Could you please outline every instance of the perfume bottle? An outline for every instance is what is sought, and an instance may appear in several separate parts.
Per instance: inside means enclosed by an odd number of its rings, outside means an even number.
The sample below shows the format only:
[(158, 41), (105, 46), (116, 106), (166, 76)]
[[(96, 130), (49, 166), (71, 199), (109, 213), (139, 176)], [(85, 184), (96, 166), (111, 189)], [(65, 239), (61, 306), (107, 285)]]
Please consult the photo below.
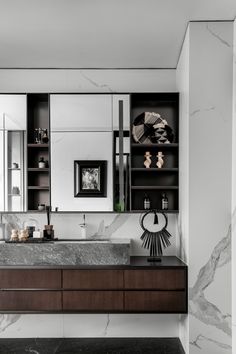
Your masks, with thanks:
[(42, 142), (44, 143), (48, 143), (49, 139), (48, 136), (47, 129), (43, 129), (42, 138)]
[(145, 193), (143, 204), (144, 210), (149, 210), (151, 206), (151, 204), (149, 196), (146, 194)]
[(162, 195), (161, 204), (162, 211), (163, 210), (168, 210), (168, 198), (164, 192)]

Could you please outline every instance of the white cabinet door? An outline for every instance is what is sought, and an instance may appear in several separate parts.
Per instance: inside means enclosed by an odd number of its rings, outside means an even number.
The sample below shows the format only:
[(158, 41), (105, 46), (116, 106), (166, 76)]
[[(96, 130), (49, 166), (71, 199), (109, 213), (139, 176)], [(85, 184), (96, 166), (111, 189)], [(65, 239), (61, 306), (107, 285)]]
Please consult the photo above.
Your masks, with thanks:
[(5, 195), (4, 190), (5, 186), (4, 179), (5, 174), (4, 165), (4, 132), (0, 130), (0, 212), (3, 211), (5, 211), (5, 206), (4, 208), (5, 202)]
[(119, 119), (120, 109), (119, 102), (120, 100), (123, 104), (123, 130), (130, 130), (130, 96), (128, 95), (119, 95), (115, 94), (114, 96), (113, 94), (113, 130), (119, 130)]
[(51, 131), (112, 131), (112, 95), (106, 94), (97, 95), (87, 94), (52, 94), (50, 97), (50, 109)]
[[(15, 130), (26, 130), (26, 95), (24, 94), (0, 94), (0, 129)], [(5, 127), (4, 124), (4, 119), (5, 121)]]
[[(51, 198), (52, 210), (54, 210), (57, 206), (59, 211), (113, 211), (113, 170), (112, 165), (113, 161), (112, 152), (112, 132), (51, 132)], [(74, 160), (107, 160), (107, 197), (97, 198), (74, 197)]]

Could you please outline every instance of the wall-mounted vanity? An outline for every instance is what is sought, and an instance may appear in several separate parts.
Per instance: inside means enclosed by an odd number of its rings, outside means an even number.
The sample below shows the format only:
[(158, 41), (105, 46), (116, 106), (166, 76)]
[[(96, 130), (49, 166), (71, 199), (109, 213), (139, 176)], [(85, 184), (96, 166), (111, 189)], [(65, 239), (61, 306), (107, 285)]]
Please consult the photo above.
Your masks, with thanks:
[[(0, 94), (0, 101), (1, 123), (0, 128), (1, 162), (0, 169), (0, 186), (4, 201), (0, 207), (0, 211), (12, 212), (23, 211), (43, 211), (46, 205), (51, 205), (52, 211), (67, 212), (140, 212), (144, 210), (144, 198), (147, 193), (151, 203), (151, 208), (161, 209), (161, 201), (163, 193), (168, 196), (168, 212), (178, 212), (178, 93), (95, 94), (48, 94), (44, 93), (36, 94)], [(139, 142), (133, 138), (133, 125), (137, 118), (145, 112), (154, 112), (160, 114), (162, 118), (166, 120), (173, 131), (174, 136), (173, 141), (166, 143), (153, 143), (138, 136)], [(102, 195), (75, 195), (76, 181), (82, 179), (77, 176), (73, 161), (106, 161), (106, 167), (105, 176), (96, 176), (98, 169), (93, 171), (97, 185), (105, 178), (106, 192)], [(151, 155), (151, 165), (149, 169), (144, 166), (146, 152)], [(165, 164), (159, 169), (157, 166), (159, 152)], [(148, 125), (144, 122), (143, 129), (140, 122), (140, 128), (145, 130)]]

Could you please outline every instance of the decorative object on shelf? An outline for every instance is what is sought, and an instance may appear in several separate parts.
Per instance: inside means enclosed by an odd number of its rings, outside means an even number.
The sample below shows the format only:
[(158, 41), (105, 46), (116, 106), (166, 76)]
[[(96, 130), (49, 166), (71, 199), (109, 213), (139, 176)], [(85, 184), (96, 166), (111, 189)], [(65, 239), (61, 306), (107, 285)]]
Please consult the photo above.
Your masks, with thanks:
[(166, 194), (164, 193), (163, 192), (161, 202), (161, 206), (162, 210), (168, 210), (168, 198)]
[(18, 230), (14, 229), (13, 228), (11, 232), (10, 239), (12, 241), (18, 241)]
[(18, 186), (13, 186), (12, 189), (12, 194), (15, 195), (19, 195), (20, 194), (20, 190)]
[(98, 161), (92, 160), (91, 161), (85, 160), (74, 160), (74, 197), (107, 197), (107, 161), (101, 160), (96, 160)]
[(164, 159), (163, 161), (164, 156), (162, 152), (160, 150), (157, 155), (157, 161), (156, 165), (158, 168), (162, 168), (164, 163)]
[(149, 151), (146, 151), (144, 156), (145, 158), (144, 162), (144, 166), (147, 168), (150, 168), (151, 162), (152, 164), (151, 158), (152, 156)]
[(54, 239), (54, 234), (53, 225), (45, 225), (44, 228), (43, 233), (43, 237), (46, 239), (50, 240)]
[(151, 206), (151, 202), (149, 196), (146, 194), (145, 193), (143, 204), (144, 210), (149, 210)]
[(53, 225), (51, 225), (50, 220), (50, 214), (51, 210), (50, 206), (46, 206), (47, 218), (47, 225), (44, 226), (43, 235), (44, 238), (50, 240), (54, 239), (54, 234)]
[[(160, 256), (163, 254), (163, 247), (165, 248), (171, 245), (169, 239), (172, 235), (167, 231), (168, 221), (166, 214), (157, 210), (151, 210), (142, 215), (140, 221), (140, 225), (144, 231), (141, 237), (142, 242), (143, 240), (142, 247), (143, 247), (147, 249), (150, 249), (150, 256), (147, 260), (150, 262), (160, 262), (161, 260)], [(149, 230), (145, 227), (144, 222), (145, 218), (152, 213), (154, 214), (154, 224), (158, 223), (158, 219), (157, 214), (161, 214), (164, 218), (164, 226), (159, 231), (155, 231), (155, 232)]]
[(46, 160), (45, 162), (44, 157), (40, 157), (39, 159), (38, 166), (40, 168), (46, 168)]
[(27, 241), (28, 237), (29, 237), (27, 229), (24, 229), (20, 230), (18, 238), (19, 238), (19, 241), (23, 242)]
[(38, 206), (38, 211), (42, 211), (45, 210), (45, 204), (43, 204), (39, 203)]
[(49, 139), (48, 136), (47, 129), (43, 129), (42, 138), (42, 143), (48, 143)]
[(42, 238), (42, 231), (41, 233), (40, 229), (38, 229), (34, 231), (33, 234), (33, 238)]
[(14, 162), (13, 164), (12, 164), (14, 169), (18, 169), (19, 168), (19, 164)]
[(132, 134), (135, 142), (142, 144), (157, 143), (171, 143), (174, 139), (174, 135), (171, 127), (169, 126), (167, 121), (161, 117), (159, 113), (153, 112), (144, 112), (136, 117), (133, 124), (132, 130)]

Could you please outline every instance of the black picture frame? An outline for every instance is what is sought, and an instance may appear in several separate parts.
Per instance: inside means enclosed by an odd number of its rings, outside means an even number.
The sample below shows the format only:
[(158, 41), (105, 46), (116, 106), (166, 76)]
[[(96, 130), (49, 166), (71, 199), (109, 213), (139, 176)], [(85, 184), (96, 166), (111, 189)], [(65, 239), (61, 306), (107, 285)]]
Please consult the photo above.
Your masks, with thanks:
[(107, 161), (103, 160), (74, 160), (74, 197), (98, 197), (102, 198), (107, 196)]

